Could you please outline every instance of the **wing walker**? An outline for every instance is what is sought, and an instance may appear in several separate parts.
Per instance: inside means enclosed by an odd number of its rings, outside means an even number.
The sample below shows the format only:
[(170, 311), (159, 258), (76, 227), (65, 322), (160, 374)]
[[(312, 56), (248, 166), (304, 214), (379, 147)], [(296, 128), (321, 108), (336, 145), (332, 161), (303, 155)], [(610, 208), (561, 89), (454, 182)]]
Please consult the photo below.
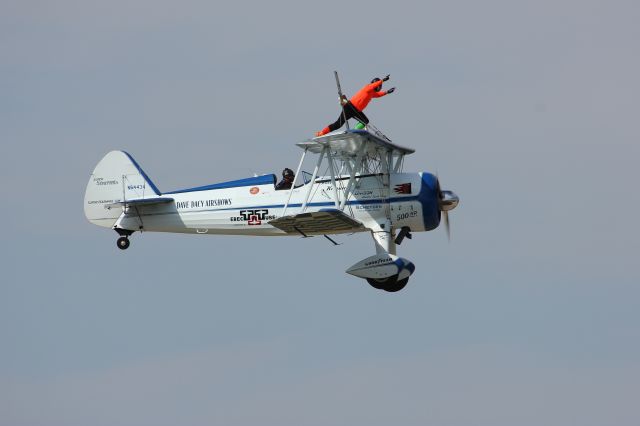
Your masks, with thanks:
[[(356, 263), (345, 272), (364, 279), (376, 289), (395, 292), (405, 287), (415, 268), (412, 262), (397, 255), (397, 246), (417, 232), (436, 230), (443, 218), (449, 236), (448, 212), (458, 205), (459, 199), (453, 192), (442, 190), (438, 178), (429, 172), (403, 172), (404, 158), (415, 150), (395, 144), (369, 122), (361, 129), (338, 130), (296, 144), (303, 151), (296, 171), (290, 178), (290, 189), (276, 189), (276, 175), (270, 174), (162, 193), (132, 157), (124, 151), (110, 151), (95, 167), (86, 189), (84, 203), (85, 216), (92, 223), (118, 232), (117, 246), (124, 250), (130, 246), (129, 237), (135, 232), (167, 232), (210, 235), (291, 236), (305, 237), (324, 236), (334, 244), (338, 244), (329, 235), (371, 232), (376, 253)], [(315, 155), (311, 174), (304, 170), (305, 160)]]

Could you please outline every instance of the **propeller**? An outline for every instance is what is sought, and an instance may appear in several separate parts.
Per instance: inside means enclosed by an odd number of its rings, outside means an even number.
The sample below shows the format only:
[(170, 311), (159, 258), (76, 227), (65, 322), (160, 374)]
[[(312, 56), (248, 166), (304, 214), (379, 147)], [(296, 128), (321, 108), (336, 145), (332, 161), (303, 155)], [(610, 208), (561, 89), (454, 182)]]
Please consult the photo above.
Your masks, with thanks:
[(449, 243), (451, 239), (450, 224), (448, 213), (448, 211), (443, 211), (444, 219), (445, 223), (445, 227), (447, 235), (447, 236)]
[(441, 189), (440, 182), (438, 175), (436, 175), (436, 187), (438, 198), (438, 205), (442, 215), (444, 217), (445, 227), (447, 235), (449, 242), (451, 239), (450, 222), (449, 220), (448, 211), (453, 209), (459, 204), (459, 199), (457, 195), (451, 191), (444, 191)]

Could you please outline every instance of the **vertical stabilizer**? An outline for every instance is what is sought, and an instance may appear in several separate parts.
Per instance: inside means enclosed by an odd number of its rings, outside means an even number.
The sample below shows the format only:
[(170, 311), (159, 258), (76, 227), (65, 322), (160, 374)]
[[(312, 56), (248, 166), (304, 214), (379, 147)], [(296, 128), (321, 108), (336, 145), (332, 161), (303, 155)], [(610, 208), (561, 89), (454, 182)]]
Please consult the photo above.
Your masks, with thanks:
[(84, 207), (85, 216), (92, 223), (100, 226), (112, 228), (122, 212), (122, 208), (109, 208), (108, 204), (134, 199), (150, 198), (160, 196), (160, 192), (130, 155), (123, 151), (111, 151), (103, 157), (101, 161), (97, 164), (90, 178), (85, 192)]

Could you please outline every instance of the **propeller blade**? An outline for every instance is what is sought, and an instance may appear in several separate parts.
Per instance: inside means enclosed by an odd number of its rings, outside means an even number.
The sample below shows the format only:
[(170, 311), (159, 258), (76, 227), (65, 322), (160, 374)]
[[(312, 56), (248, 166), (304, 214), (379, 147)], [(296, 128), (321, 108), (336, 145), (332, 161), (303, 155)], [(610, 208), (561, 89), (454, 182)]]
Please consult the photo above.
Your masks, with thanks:
[(451, 241), (450, 228), (450, 224), (448, 215), (448, 211), (443, 211), (445, 223), (445, 227), (449, 243)]
[(450, 243), (450, 227), (448, 215), (448, 211), (442, 209), (442, 207), (441, 203), (444, 196), (441, 188), (438, 174), (436, 171), (436, 189), (438, 197), (438, 206), (440, 210), (442, 215), (444, 216), (445, 226), (446, 231), (448, 240)]
[(448, 240), (451, 241), (451, 237), (450, 224), (449, 220), (448, 211), (453, 209), (458, 205), (459, 200), (456, 194), (451, 191), (443, 191), (440, 185), (440, 181), (438, 176), (436, 173), (436, 190), (438, 198), (438, 206), (441, 212), (444, 217), (445, 226)]

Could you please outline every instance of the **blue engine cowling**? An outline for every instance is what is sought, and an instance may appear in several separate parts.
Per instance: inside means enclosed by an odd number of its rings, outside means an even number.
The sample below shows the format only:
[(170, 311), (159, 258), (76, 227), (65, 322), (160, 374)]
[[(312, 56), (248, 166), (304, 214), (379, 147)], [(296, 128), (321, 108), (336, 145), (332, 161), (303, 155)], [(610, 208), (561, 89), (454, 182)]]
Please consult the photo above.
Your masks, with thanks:
[(439, 226), (441, 215), (439, 204), (439, 188), (437, 176), (427, 172), (423, 172), (421, 175), (421, 188), (418, 195), (418, 199), (422, 206), (422, 212), (425, 231), (429, 231), (435, 229)]

